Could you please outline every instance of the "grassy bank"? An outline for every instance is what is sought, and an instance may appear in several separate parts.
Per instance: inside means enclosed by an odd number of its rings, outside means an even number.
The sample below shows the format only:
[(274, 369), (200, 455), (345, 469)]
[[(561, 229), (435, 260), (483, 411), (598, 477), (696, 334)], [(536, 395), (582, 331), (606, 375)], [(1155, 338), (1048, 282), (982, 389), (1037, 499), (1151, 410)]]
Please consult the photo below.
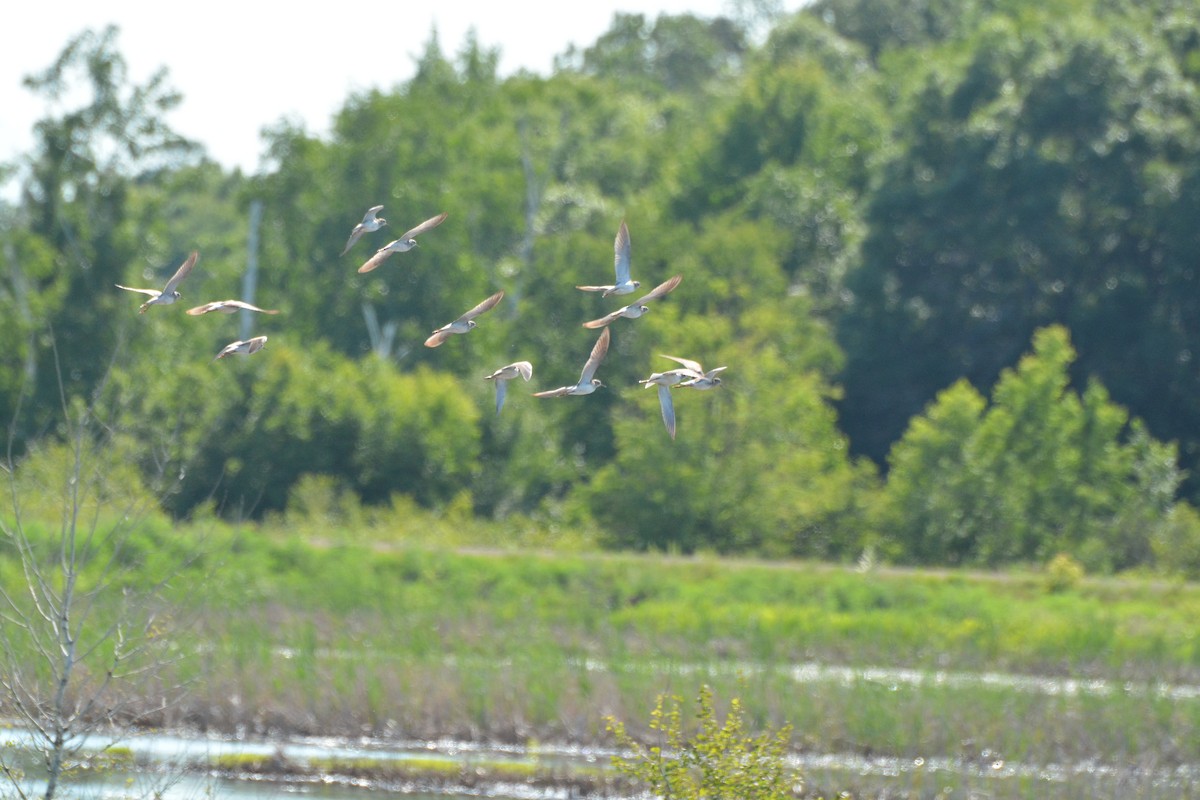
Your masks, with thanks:
[[(826, 565), (577, 553), (464, 552), (383, 542), (346, 543), (350, 532), (316, 538), (248, 528), (209, 530), (201, 541), (194, 530), (147, 529), (126, 557), (148, 576), (194, 556), (170, 582), (167, 614), (178, 655), (161, 684), (187, 683), (185, 699), (152, 716), (154, 724), (233, 731), (593, 742), (606, 741), (604, 716), (615, 715), (637, 732), (660, 692), (693, 698), (702, 682), (713, 686), (720, 701), (739, 695), (752, 725), (795, 725), (794, 745), (802, 750), (1054, 764), (1092, 759), (1129, 766), (1200, 764), (1200, 698), (1163, 689), (1170, 684), (1200, 684), (1200, 586), (1107, 578), (1052, 592), (1042, 574), (981, 575), (885, 570), (862, 572)], [(815, 662), (850, 667), (844, 671), (793, 671), (794, 664)], [(131, 688), (152, 704), (155, 685)], [(868, 667), (908, 669), (916, 673), (865, 672)], [(1079, 686), (1061, 681), (1067, 677), (1108, 683)], [(1020, 676), (1060, 679), (1022, 682)]]

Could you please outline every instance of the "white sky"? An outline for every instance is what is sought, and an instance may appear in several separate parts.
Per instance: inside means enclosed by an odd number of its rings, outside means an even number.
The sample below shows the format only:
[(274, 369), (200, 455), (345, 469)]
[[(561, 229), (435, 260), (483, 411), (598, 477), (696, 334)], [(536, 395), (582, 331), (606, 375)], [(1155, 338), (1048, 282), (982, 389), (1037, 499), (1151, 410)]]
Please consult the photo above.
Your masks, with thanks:
[[(690, 12), (707, 17), (730, 11), (730, 0), (443, 0), (421, 3), (386, 0), (351, 5), (299, 0), (185, 0), (178, 2), (135, 0), (59, 0), (49, 5), (30, 0), (12, 0), (0, 12), (0, 163), (32, 148), (32, 124), (46, 112), (46, 106), (20, 83), (24, 76), (48, 67), (71, 37), (85, 29), (119, 25), (117, 47), (126, 60), (132, 81), (140, 83), (161, 65), (169, 69), (169, 84), (184, 95), (183, 103), (167, 118), (176, 131), (203, 144), (211, 157), (227, 167), (238, 166), (250, 174), (257, 169), (261, 152), (260, 129), (286, 116), (300, 118), (311, 133), (326, 133), (332, 116), (351, 92), (376, 87), (387, 89), (411, 77), (414, 63), (435, 25), (443, 53), (457, 53), (469, 28), (474, 27), (481, 46), (501, 48), (501, 75), (526, 69), (547, 75), (554, 59), (572, 44), (585, 48), (609, 27), (615, 11), (647, 14)], [(793, 11), (801, 3), (790, 0), (783, 7)]]

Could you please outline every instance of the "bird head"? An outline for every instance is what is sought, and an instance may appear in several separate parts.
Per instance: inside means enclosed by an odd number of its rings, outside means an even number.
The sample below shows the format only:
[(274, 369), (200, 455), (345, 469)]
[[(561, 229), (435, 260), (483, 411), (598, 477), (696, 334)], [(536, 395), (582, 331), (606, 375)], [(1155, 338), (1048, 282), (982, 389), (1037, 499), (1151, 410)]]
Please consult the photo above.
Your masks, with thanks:
[(636, 280), (635, 279), (632, 283), (633, 287), (638, 288), (641, 286), (641, 282)]
[(467, 323), (468, 328), (471, 329), (475, 328), (477, 326), (477, 322), (473, 320), (469, 320)]
[(593, 378), (591, 382), (594, 387), (599, 388), (605, 385), (597, 378)]

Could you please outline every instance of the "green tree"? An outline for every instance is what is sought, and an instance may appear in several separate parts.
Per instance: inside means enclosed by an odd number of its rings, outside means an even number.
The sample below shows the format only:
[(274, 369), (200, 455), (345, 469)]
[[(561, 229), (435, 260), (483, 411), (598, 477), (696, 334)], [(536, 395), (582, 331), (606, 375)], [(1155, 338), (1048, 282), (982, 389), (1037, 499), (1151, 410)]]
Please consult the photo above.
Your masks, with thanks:
[(1092, 570), (1122, 569), (1152, 562), (1152, 543), (1172, 513), (1175, 492), (1182, 477), (1176, 464), (1174, 447), (1151, 440), (1143, 425), (1111, 402), (1103, 387), (1093, 380), (1081, 395), (1069, 388), (1069, 369), (1075, 357), (1064, 328), (1052, 327), (1037, 331), (1032, 352), (999, 378), (989, 404), (963, 380), (941, 394), (924, 414), (914, 419), (889, 456), (890, 472), (879, 506), (878, 527), (903, 559), (923, 563), (982, 563), (1041, 562), (1060, 552), (1071, 554)]
[(843, 422), (857, 450), (880, 459), (911, 417), (941, 388), (962, 376), (975, 385), (991, 385), (1005, 366), (1013, 363), (1036, 328), (1053, 323), (1068, 325), (1080, 346), (1079, 373), (1096, 375), (1161, 438), (1191, 441), (1197, 428), (1195, 371), (1186, 365), (1196, 347), (1194, 230), (1177, 215), (1196, 202), (1189, 176), (1200, 152), (1196, 85), (1181, 72), (1175, 54), (1153, 34), (1152, 22), (1121, 4), (1066, 3), (1067, 15), (1033, 9), (989, 17), (966, 36), (933, 49), (897, 53), (887, 67), (902, 92), (900, 151), (884, 167), (867, 209), (861, 265), (847, 278), (852, 300), (837, 335), (847, 354)]

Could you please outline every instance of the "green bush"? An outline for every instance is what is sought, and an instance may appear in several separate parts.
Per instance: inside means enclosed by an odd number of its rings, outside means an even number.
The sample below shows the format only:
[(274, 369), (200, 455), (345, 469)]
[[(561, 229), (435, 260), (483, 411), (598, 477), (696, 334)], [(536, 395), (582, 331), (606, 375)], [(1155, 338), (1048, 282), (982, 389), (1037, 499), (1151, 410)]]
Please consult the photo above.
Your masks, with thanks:
[(612, 763), (622, 774), (644, 785), (651, 795), (669, 800), (699, 800), (703, 798), (727, 798), (741, 800), (771, 800), (796, 796), (793, 789), (800, 776), (784, 764), (784, 757), (791, 730), (789, 725), (778, 731), (752, 736), (745, 732), (744, 713), (739, 699), (733, 698), (724, 725), (717, 719), (712, 690), (706, 684), (699, 691), (695, 726), (685, 725), (679, 697), (667, 699), (660, 695), (651, 716), (649, 729), (658, 735), (661, 744), (647, 745), (630, 735), (622, 723), (609, 717), (608, 730), (613, 733), (619, 745), (634, 754), (613, 756)]

